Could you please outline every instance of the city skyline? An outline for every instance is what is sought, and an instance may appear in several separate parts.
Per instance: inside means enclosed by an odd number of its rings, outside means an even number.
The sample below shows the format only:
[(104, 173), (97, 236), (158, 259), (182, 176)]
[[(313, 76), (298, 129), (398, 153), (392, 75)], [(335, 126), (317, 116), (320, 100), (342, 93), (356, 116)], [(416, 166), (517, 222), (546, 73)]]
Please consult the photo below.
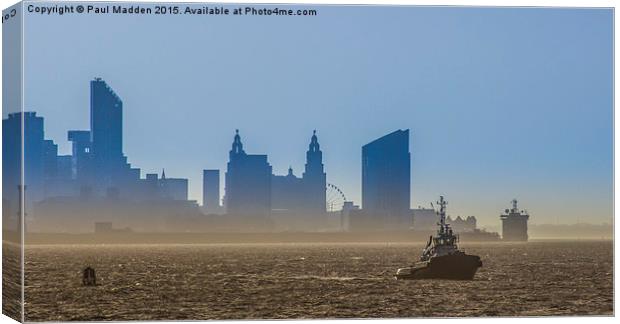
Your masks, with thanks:
[[(223, 17), (213, 20), (230, 27), (226, 32), (212, 33), (210, 21), (185, 19), (169, 26), (159, 26), (155, 17), (139, 17), (139, 31), (130, 30), (131, 20), (120, 17), (68, 16), (49, 25), (50, 17), (28, 17), (26, 52), (26, 110), (34, 110), (46, 117), (46, 135), (57, 143), (61, 154), (70, 153), (63, 131), (87, 127), (85, 80), (99, 75), (108, 81), (125, 101), (124, 150), (131, 162), (150, 174), (165, 168), (167, 173), (190, 178), (189, 198), (201, 201), (202, 169), (224, 169), (230, 134), (237, 128), (243, 132), (245, 147), (268, 155), (275, 174), (285, 175), (289, 166), (302, 171), (307, 134), (316, 128), (321, 136), (328, 182), (337, 184), (355, 203), (361, 203), (361, 145), (396, 129), (411, 129), (411, 207), (426, 206), (441, 193), (449, 197), (452, 217), (475, 215), (482, 226), (498, 226), (500, 212), (516, 197), (531, 214), (531, 223), (612, 223), (611, 71), (611, 15), (605, 10), (519, 9), (450, 8), (439, 17), (434, 8), (411, 8), (378, 8), (366, 28), (356, 22), (370, 17), (364, 8), (347, 8), (346, 17), (356, 28), (345, 27), (330, 35), (327, 26), (343, 19), (339, 8), (323, 8), (317, 20), (295, 20), (283, 32), (275, 19), (257, 24), (230, 25)], [(172, 39), (170, 49), (163, 48), (153, 37), (132, 42), (133, 32)], [(196, 28), (205, 38), (204, 46), (182, 36), (183, 28)], [(69, 34), (44, 57), (38, 55), (58, 33)], [(88, 24), (89, 38), (66, 32), (75, 23)], [(298, 50), (269, 36), (302, 35), (291, 40)], [(63, 44), (76, 43), (78, 36), (82, 43), (74, 54), (63, 51)], [(396, 30), (409, 30), (410, 42), (394, 36)], [(224, 57), (212, 48), (220, 48), (231, 57)], [(169, 66), (155, 66), (152, 62), (171, 62)], [(106, 49), (96, 43), (103, 36)], [(522, 24), (524, 20), (533, 21), (532, 26)]]
[[(244, 149), (239, 129), (235, 131), (225, 175), (223, 206), (219, 206), (219, 170), (203, 170), (203, 205), (201, 211), (195, 201), (188, 200), (188, 179), (167, 177), (163, 168), (160, 179), (158, 173), (147, 173), (142, 178), (142, 170), (127, 162), (128, 158), (123, 152), (123, 101), (103, 78), (95, 77), (90, 83), (90, 128), (80, 130), (67, 130), (67, 138), (72, 144), (72, 154), (58, 155), (58, 144), (45, 137), (45, 119), (34, 111), (11, 113), (3, 121), (3, 172), (6, 176), (2, 184), (6, 188), (21, 188), (18, 178), (21, 152), (20, 134), (24, 137), (24, 187), (29, 187), (24, 211), (35, 218), (28, 221), (35, 231), (64, 231), (70, 229), (59, 224), (66, 222), (72, 223), (71, 230), (85, 231), (95, 222), (95, 228), (113, 230), (112, 222), (105, 226), (97, 226), (104, 219), (137, 226), (141, 230), (161, 230), (205, 228), (210, 230), (291, 231), (303, 231), (346, 230), (352, 228), (359, 230), (399, 230), (411, 228), (409, 130), (397, 130), (363, 146), (362, 204), (368, 207), (362, 210), (351, 201), (347, 201), (339, 187), (327, 183), (322, 153), (316, 129), (312, 133), (306, 154), (305, 168), (301, 177), (296, 177), (290, 166), (287, 175), (275, 175), (266, 154), (248, 154)], [(15, 191), (9, 190), (3, 194), (3, 201), (8, 215), (16, 203)], [(343, 200), (336, 206), (327, 196), (327, 190), (335, 189)], [(329, 217), (325, 205), (336, 208), (336, 213)], [(217, 220), (217, 215), (227, 216)]]
[(77, 321), (145, 321), (351, 319), (601, 316), (615, 316), (615, 121), (615, 8), (463, 6), (116, 2), (58, 2), (28, 0), (3, 10), (2, 168), (3, 314), (22, 322)]

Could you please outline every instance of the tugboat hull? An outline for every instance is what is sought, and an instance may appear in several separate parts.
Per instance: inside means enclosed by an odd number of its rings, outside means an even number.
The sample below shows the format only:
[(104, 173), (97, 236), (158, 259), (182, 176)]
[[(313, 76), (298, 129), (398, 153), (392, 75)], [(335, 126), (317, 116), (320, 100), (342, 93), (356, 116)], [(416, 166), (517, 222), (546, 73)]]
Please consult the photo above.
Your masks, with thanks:
[(472, 280), (478, 268), (482, 266), (482, 262), (478, 256), (463, 254), (465, 253), (458, 253), (449, 255), (432, 257), (430, 261), (419, 262), (410, 267), (399, 269), (396, 275), (396, 279), (407, 279), (411, 280), (420, 279), (440, 279), (463, 280)]

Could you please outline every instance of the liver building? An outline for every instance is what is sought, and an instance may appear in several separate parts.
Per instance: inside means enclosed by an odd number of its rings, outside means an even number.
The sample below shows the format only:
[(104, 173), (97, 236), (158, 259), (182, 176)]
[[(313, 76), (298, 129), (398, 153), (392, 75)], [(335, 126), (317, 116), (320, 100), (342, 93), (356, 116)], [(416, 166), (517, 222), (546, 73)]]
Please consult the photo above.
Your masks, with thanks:
[(322, 159), (322, 153), (315, 130), (312, 136), (306, 155), (305, 169), (301, 177), (295, 175), (291, 167), (286, 175), (274, 175), (265, 155), (253, 155), (245, 153), (238, 130), (234, 139), (226, 174), (225, 202), (228, 215), (251, 218), (255, 221), (262, 219), (273, 221), (273, 226), (286, 230), (307, 230), (320, 229), (326, 220), (326, 176)]

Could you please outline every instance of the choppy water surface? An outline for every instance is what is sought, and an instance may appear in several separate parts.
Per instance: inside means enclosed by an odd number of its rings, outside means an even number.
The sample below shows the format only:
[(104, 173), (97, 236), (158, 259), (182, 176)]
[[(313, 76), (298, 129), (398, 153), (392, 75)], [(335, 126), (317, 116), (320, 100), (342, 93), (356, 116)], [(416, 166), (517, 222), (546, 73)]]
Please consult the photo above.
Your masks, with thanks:
[[(397, 281), (392, 277), (397, 268), (408, 264), (419, 255), (422, 245), (409, 244), (331, 244), (207, 245), (35, 246), (26, 249), (26, 321), (88, 320), (218, 319), (283, 318), (340, 318), (415, 317), (446, 316), (609, 315), (613, 314), (613, 248), (611, 242), (531, 242), (526, 244), (495, 244), (463, 245), (466, 252), (481, 255), (484, 264), (473, 281)], [(99, 285), (95, 287), (81, 287), (81, 269), (89, 264), (96, 269)]]

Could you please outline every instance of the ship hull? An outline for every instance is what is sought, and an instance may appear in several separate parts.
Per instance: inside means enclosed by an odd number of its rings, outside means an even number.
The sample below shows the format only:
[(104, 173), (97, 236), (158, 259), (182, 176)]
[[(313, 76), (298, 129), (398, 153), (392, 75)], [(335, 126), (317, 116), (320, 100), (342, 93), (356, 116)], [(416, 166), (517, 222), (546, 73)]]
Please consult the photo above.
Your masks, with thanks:
[(420, 262), (411, 267), (399, 269), (396, 275), (396, 279), (407, 279), (411, 280), (422, 279), (439, 279), (462, 280), (472, 280), (479, 267), (481, 267), (482, 263), (479, 257), (462, 253), (433, 257), (430, 261)]

